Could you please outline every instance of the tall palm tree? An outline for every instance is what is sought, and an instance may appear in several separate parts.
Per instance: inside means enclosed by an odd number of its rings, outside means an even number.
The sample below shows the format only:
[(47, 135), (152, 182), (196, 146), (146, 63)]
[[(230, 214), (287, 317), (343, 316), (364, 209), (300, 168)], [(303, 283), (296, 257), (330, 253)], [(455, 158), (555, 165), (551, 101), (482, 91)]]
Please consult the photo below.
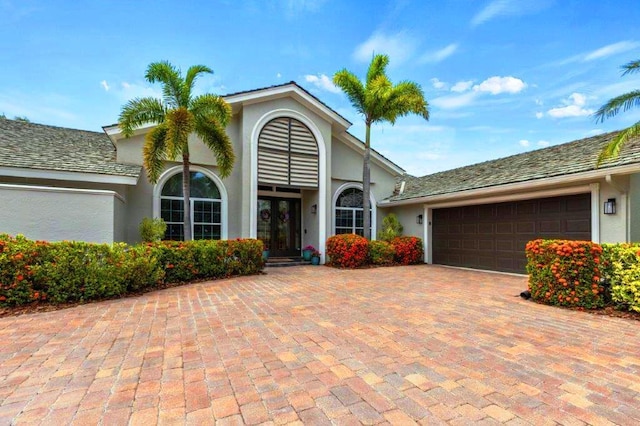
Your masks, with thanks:
[[(615, 117), (621, 110), (626, 111), (634, 107), (640, 107), (640, 90), (634, 90), (611, 99), (596, 111), (594, 115), (596, 122), (602, 122), (607, 118)], [(598, 160), (598, 165), (610, 158), (614, 158), (618, 156), (622, 148), (630, 139), (640, 136), (640, 120), (629, 127), (620, 131), (609, 143), (600, 154)], [(621, 67), (623, 71), (622, 76), (629, 74), (640, 72), (640, 60), (635, 60), (626, 64)]]
[(361, 82), (357, 76), (345, 69), (338, 71), (333, 77), (333, 83), (344, 91), (351, 103), (358, 113), (363, 116), (366, 125), (365, 144), (363, 163), (363, 203), (364, 235), (367, 239), (371, 239), (371, 221), (369, 213), (370, 205), (370, 135), (371, 125), (385, 121), (394, 125), (398, 117), (414, 114), (422, 116), (425, 120), (429, 119), (428, 104), (424, 97), (424, 93), (418, 84), (410, 81), (403, 81), (394, 86), (386, 74), (386, 68), (389, 63), (389, 56), (382, 54), (376, 54), (369, 65), (365, 83)]
[(184, 223), (184, 240), (191, 240), (190, 183), (190, 160), (188, 138), (194, 132), (215, 155), (221, 177), (227, 177), (231, 173), (235, 159), (232, 143), (225, 130), (231, 118), (231, 108), (221, 97), (211, 94), (192, 96), (192, 90), (195, 82), (199, 75), (214, 72), (209, 68), (203, 65), (190, 66), (184, 78), (180, 70), (167, 61), (150, 63), (144, 76), (149, 83), (162, 83), (162, 100), (152, 97), (136, 98), (124, 104), (119, 117), (119, 125), (125, 137), (130, 137), (138, 126), (150, 123), (157, 124), (146, 136), (143, 151), (143, 162), (151, 183), (156, 183), (163, 169), (165, 161), (175, 161), (181, 156), (183, 169)]

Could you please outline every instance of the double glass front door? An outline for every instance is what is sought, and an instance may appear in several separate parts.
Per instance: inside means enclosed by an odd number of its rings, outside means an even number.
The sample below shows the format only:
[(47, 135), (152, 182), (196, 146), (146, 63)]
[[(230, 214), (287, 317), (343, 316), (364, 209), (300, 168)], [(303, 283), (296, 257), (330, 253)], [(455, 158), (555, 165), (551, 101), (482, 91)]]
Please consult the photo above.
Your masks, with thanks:
[(265, 249), (269, 249), (271, 257), (294, 256), (299, 256), (301, 252), (301, 216), (300, 199), (285, 199), (281, 198), (259, 197), (258, 202), (257, 229), (257, 237), (264, 242)]

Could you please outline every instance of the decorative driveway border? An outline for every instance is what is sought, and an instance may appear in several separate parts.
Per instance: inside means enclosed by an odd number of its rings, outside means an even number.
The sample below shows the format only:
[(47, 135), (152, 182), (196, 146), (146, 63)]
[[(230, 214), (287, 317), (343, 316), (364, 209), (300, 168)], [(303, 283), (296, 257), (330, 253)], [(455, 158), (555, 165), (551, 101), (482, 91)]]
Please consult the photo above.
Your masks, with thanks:
[(515, 296), (527, 285), (524, 277), (424, 265), (405, 267), (347, 270), (308, 266), (268, 270), (264, 275), (188, 285), (125, 299), (96, 303), (63, 310), (0, 319), (0, 424), (213, 424), (305, 423), (316, 424), (506, 423), (511, 424), (638, 424), (640, 420), (640, 326), (638, 322), (537, 305)]

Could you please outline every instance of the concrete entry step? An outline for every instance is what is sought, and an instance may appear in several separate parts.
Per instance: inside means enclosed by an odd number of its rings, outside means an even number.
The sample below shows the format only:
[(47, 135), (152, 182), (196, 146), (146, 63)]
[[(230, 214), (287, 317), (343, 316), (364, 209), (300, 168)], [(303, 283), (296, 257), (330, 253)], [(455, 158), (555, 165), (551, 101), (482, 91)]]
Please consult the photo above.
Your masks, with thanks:
[(306, 261), (301, 257), (270, 257), (266, 262), (266, 267), (286, 267), (293, 266), (310, 265), (311, 263), (310, 261)]

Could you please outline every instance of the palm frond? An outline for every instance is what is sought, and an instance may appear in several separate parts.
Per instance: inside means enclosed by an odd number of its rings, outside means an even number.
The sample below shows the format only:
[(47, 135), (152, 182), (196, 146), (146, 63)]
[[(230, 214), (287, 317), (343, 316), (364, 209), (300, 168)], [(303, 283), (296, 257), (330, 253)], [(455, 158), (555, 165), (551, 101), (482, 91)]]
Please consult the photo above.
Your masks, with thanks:
[(224, 178), (228, 177), (232, 171), (235, 160), (235, 155), (232, 143), (223, 126), (214, 119), (210, 117), (209, 119), (197, 120), (195, 127), (195, 131), (200, 137), (206, 146), (213, 151), (217, 161), (217, 164), (220, 170), (220, 176)]
[(167, 61), (162, 61), (150, 63), (146, 71), (145, 78), (151, 83), (159, 82), (162, 84), (163, 98), (168, 107), (175, 108), (182, 106), (183, 96), (182, 92), (183, 88), (183, 81), (180, 70)]
[(167, 158), (166, 147), (166, 143), (167, 127), (165, 123), (161, 123), (146, 134), (143, 150), (143, 163), (146, 170), (150, 182), (155, 184), (156, 183), (163, 168), (164, 162)]
[(386, 68), (389, 63), (389, 56), (385, 54), (376, 54), (373, 58), (369, 66), (366, 79), (366, 85), (369, 89), (369, 85), (376, 79), (381, 76), (386, 76)]
[(193, 114), (196, 120), (204, 120), (213, 117), (222, 127), (226, 127), (230, 122), (232, 115), (232, 108), (222, 97), (211, 94), (205, 94), (195, 97), (190, 104), (190, 110)]
[(637, 107), (640, 106), (640, 90), (635, 90), (618, 96), (611, 99), (597, 110), (594, 114), (596, 122), (603, 122), (606, 118), (610, 118), (618, 114), (621, 110), (626, 111), (633, 107)]
[(600, 166), (604, 162), (608, 160), (617, 158), (619, 155), (621, 150), (629, 140), (640, 137), (640, 122), (636, 122), (635, 124), (619, 132), (607, 145), (601, 152), (597, 161), (597, 166)]
[(621, 67), (624, 71), (623, 70), (622, 76), (633, 73), (640, 72), (640, 60), (636, 60), (630, 62), (626, 64)]
[(164, 121), (166, 112), (162, 102), (158, 99), (150, 97), (144, 98), (136, 98), (127, 102), (122, 109), (118, 119), (118, 123), (125, 137), (129, 137), (133, 135), (134, 130), (138, 127), (148, 123), (153, 123), (158, 124)]
[[(368, 118), (370, 123), (379, 122), (388, 112), (388, 100), (392, 90), (393, 86), (386, 75), (379, 75), (368, 83), (365, 92), (365, 106)], [(394, 125), (395, 119), (392, 122)]]
[(352, 105), (358, 113), (365, 115), (365, 89), (361, 81), (352, 73), (345, 69), (343, 69), (335, 73), (333, 77), (333, 83), (338, 87), (346, 94)]
[(185, 108), (178, 108), (168, 112), (166, 121), (167, 125), (166, 142), (166, 149), (167, 155), (171, 160), (189, 153), (188, 141), (189, 135), (194, 131), (194, 122), (193, 115)]
[[(208, 67), (204, 65), (195, 65), (190, 67), (187, 71), (184, 81), (184, 86), (182, 92), (183, 97), (186, 95), (190, 97), (191, 91), (192, 93), (193, 86), (199, 75), (204, 73), (213, 74), (213, 70)], [(183, 98), (182, 103), (183, 106), (188, 104), (190, 98)]]
[(416, 114), (427, 120), (429, 119), (429, 114), (428, 103), (425, 99), (422, 89), (419, 84), (409, 81), (403, 81), (396, 85), (391, 92), (388, 102), (388, 109), (396, 112), (398, 116), (404, 116), (410, 114)]

